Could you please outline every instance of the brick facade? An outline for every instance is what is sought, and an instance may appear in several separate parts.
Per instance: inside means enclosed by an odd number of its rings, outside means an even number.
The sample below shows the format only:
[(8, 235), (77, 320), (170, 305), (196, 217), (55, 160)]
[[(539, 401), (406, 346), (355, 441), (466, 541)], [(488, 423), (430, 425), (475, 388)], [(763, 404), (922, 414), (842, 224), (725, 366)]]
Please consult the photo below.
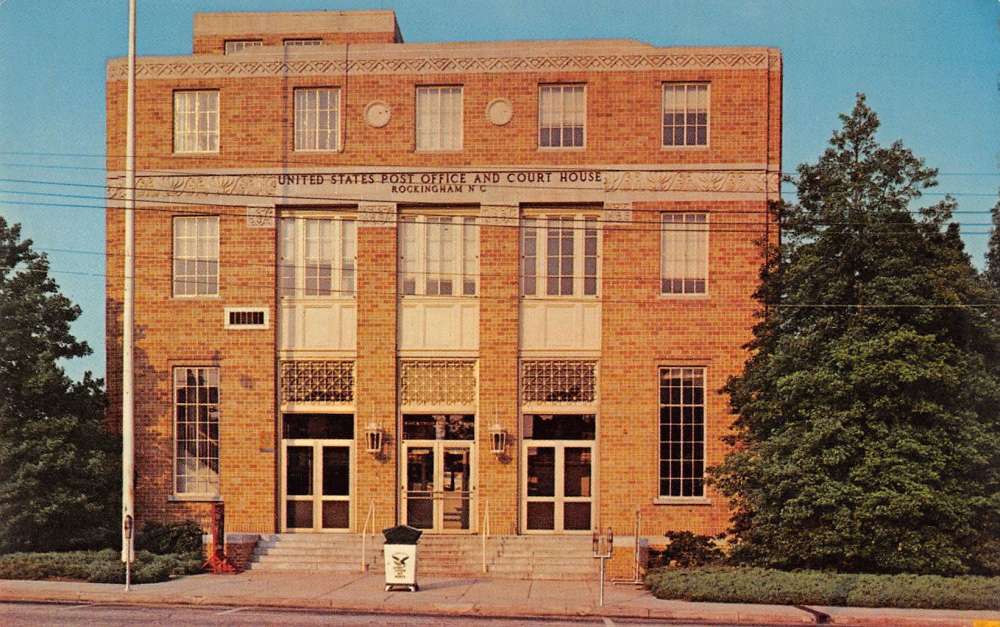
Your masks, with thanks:
[[(717, 533), (728, 525), (728, 505), (710, 486), (701, 500), (658, 501), (658, 366), (706, 367), (707, 465), (721, 461), (732, 416), (720, 387), (741, 368), (756, 309), (752, 298), (762, 257), (761, 240), (777, 237), (767, 200), (777, 198), (781, 129), (781, 57), (776, 49), (657, 48), (634, 42), (542, 42), (535, 44), (403, 44), (394, 20), (386, 27), (385, 12), (377, 12), (368, 30), (321, 33), (282, 29), (278, 18), (266, 33), (250, 30), (246, 19), (226, 30), (224, 16), (196, 22), (194, 56), (140, 59), (137, 86), (137, 165), (140, 193), (136, 224), (136, 456), (138, 520), (208, 519), (210, 503), (175, 497), (173, 488), (174, 432), (171, 373), (175, 366), (217, 366), (220, 370), (219, 496), (226, 504), (228, 530), (235, 533), (281, 532), (282, 486), (279, 377), (281, 311), (276, 279), (278, 240), (274, 228), (249, 228), (246, 206), (344, 211), (357, 217), (356, 346), (336, 357), (355, 361), (352, 531), (360, 531), (372, 506), (378, 530), (400, 520), (407, 460), (400, 458), (398, 363), (402, 355), (396, 214), (427, 205), (444, 212), (458, 206), (479, 216), (478, 344), (470, 355), (478, 367), (474, 533), (488, 500), (492, 533), (522, 533), (522, 468), (518, 362), (527, 356), (594, 359), (599, 365), (593, 526), (631, 535), (636, 509), (643, 511), (643, 535), (658, 539), (671, 528)], [(527, 350), (523, 343), (523, 303), (519, 295), (520, 215), (527, 208), (553, 205), (601, 212), (600, 337), (581, 351)], [(660, 211), (707, 211), (710, 217), (708, 293), (702, 297), (673, 297), (660, 294)], [(172, 297), (172, 217), (186, 212), (220, 215), (218, 297)], [(463, 86), (463, 149), (444, 152), (416, 152), (414, 94), (417, 85)], [(549, 151), (538, 147), (538, 85), (553, 83), (586, 84), (586, 148)], [(711, 84), (708, 147), (664, 148), (661, 141), (662, 83), (691, 81)], [(123, 218), (118, 199), (107, 210), (107, 343), (109, 424), (120, 424)], [(391, 185), (348, 182), (316, 185), (280, 182), (283, 174), (418, 172), (459, 172), (500, 171), (500, 185), (473, 185), (456, 195), (431, 189), (393, 193)], [(293, 89), (307, 85), (340, 88), (340, 150), (328, 152), (294, 151)], [(211, 154), (173, 154), (173, 91), (183, 89), (219, 90), (219, 152)], [(119, 199), (125, 140), (125, 84), (122, 59), (109, 62), (107, 88), (107, 166), (112, 197)], [(223, 328), (224, 307), (265, 306), (271, 322), (267, 329), (233, 331)], [(600, 171), (601, 181), (561, 186), (532, 179), (531, 172)], [(495, 98), (509, 99), (515, 110), (511, 122), (497, 126), (483, 113)], [(261, 38), (266, 46), (241, 55), (221, 55), (225, 39)], [(386, 444), (378, 457), (365, 452), (365, 427), (373, 421), (384, 431)], [(392, 118), (383, 128), (365, 123), (364, 111), (374, 100), (388, 104)], [(498, 421), (512, 441), (504, 457), (490, 454), (490, 428)], [(280, 39), (322, 35), (324, 47), (282, 51)]]

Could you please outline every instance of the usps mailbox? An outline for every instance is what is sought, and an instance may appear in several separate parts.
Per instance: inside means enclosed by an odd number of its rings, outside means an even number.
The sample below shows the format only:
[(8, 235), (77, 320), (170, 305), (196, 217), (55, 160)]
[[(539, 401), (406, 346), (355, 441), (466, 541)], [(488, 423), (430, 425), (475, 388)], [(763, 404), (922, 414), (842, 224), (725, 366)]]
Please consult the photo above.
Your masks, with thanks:
[(395, 588), (405, 588), (414, 592), (420, 590), (416, 579), (417, 565), (417, 543), (423, 531), (406, 525), (401, 525), (383, 530), (385, 541), (383, 549), (384, 553), (385, 577), (385, 592)]

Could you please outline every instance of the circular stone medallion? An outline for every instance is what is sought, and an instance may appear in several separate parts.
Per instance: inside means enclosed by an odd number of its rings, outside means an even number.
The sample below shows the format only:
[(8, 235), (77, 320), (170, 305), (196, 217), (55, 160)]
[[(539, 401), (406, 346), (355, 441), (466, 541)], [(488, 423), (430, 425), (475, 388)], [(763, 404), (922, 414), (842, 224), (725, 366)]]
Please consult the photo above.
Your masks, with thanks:
[(486, 108), (486, 115), (488, 120), (493, 124), (499, 126), (505, 125), (512, 119), (513, 113), (513, 107), (511, 101), (505, 98), (496, 98), (489, 103)]
[(372, 101), (364, 108), (364, 118), (367, 124), (372, 127), (379, 128), (384, 127), (389, 121), (391, 117), (391, 112), (389, 107), (385, 102), (379, 101)]

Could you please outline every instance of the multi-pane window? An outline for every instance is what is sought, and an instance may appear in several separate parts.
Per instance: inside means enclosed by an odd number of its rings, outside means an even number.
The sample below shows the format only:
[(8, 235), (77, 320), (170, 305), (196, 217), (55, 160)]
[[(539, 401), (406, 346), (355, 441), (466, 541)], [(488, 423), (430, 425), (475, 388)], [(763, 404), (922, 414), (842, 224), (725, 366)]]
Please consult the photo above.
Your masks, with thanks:
[(287, 47), (320, 46), (323, 42), (323, 40), (319, 38), (300, 38), (298, 39), (287, 39), (283, 40), (283, 45)]
[(225, 54), (231, 54), (239, 52), (249, 48), (261, 47), (263, 43), (262, 40), (257, 39), (255, 40), (227, 40), (224, 44), (224, 50)]
[(280, 220), (281, 236), (279, 250), (279, 285), (282, 297), (314, 297), (353, 296), (356, 285), (356, 221), (352, 218), (321, 218), (287, 217)]
[(215, 497), (219, 492), (219, 369), (212, 367), (177, 367), (173, 370), (175, 454), (174, 475), (175, 481), (174, 492), (179, 495)]
[(705, 372), (704, 368), (679, 367), (665, 367), (660, 369), (659, 429), (660, 497), (704, 497), (705, 436)]
[(416, 91), (416, 149), (424, 151), (449, 150), (461, 150), (463, 135), (463, 113), (462, 86), (433, 86), (431, 87), (418, 87)]
[(709, 97), (709, 87), (707, 83), (668, 83), (663, 85), (663, 146), (708, 146)]
[(597, 216), (573, 215), (550, 215), (527, 218), (522, 222), (522, 292), (524, 296), (596, 296), (598, 288), (599, 231)]
[(542, 85), (539, 94), (539, 146), (545, 148), (583, 147), (585, 143), (586, 109), (585, 87), (581, 85)]
[(219, 92), (215, 90), (198, 90), (194, 91), (174, 91), (174, 151), (178, 153), (217, 152), (219, 148)]
[(173, 296), (218, 296), (219, 256), (219, 216), (188, 216), (173, 218)]
[(707, 213), (664, 213), (662, 217), (661, 250), (661, 292), (665, 294), (703, 294), (707, 293), (709, 228)]
[(339, 90), (335, 88), (304, 88), (294, 90), (294, 109), (295, 115), (294, 132), (295, 150), (338, 150), (339, 126)]
[(475, 217), (468, 216), (410, 216), (402, 216), (400, 227), (400, 290), (403, 295), (453, 296), (457, 295), (474, 296), (477, 292), (479, 265), (479, 235)]

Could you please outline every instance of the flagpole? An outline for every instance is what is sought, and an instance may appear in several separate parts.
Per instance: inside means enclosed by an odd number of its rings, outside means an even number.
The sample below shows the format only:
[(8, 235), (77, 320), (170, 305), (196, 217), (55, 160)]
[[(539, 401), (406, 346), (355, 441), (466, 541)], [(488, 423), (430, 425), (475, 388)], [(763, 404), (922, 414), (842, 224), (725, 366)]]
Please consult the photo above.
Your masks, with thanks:
[(134, 517), (134, 386), (133, 363), (134, 297), (134, 270), (135, 150), (135, 84), (136, 0), (129, 0), (129, 31), (127, 95), (127, 121), (125, 163), (125, 212), (124, 273), (122, 387), (122, 560), (126, 565), (126, 575), (125, 590), (129, 590), (133, 553)]

